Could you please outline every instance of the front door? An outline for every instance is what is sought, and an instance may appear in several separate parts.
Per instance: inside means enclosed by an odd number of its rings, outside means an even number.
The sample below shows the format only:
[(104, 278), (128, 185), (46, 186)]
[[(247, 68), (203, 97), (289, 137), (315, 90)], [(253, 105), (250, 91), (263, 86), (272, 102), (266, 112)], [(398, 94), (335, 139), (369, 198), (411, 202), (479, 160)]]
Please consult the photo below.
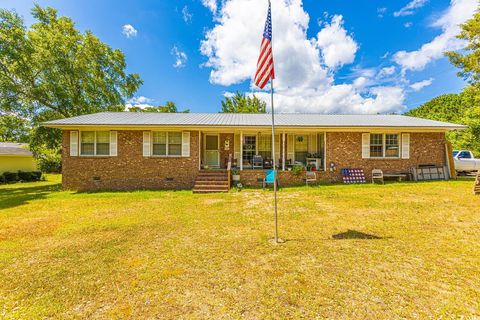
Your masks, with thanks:
[(219, 167), (219, 135), (207, 134), (205, 138), (205, 147), (206, 163), (208, 166), (215, 167)]

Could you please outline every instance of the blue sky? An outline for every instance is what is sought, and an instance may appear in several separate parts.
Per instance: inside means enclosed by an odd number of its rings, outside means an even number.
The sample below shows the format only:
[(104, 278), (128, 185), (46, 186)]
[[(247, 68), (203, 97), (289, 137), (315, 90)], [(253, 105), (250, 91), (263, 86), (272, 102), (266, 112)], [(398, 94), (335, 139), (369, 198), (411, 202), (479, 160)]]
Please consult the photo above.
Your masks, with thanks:
[[(276, 74), (276, 106), (280, 112), (363, 113), (403, 112), (441, 94), (459, 92), (465, 84), (456, 77), (456, 71), (442, 55), (442, 51), (461, 48), (463, 44), (454, 38), (458, 31), (458, 24), (469, 18), (477, 5), (476, 0), (372, 0), (366, 1), (272, 0), (273, 40)], [(131, 104), (162, 104), (168, 100), (176, 102), (180, 109), (188, 108), (193, 112), (218, 112), (224, 96), (237, 90), (256, 94), (263, 99), (268, 99), (268, 92), (259, 92), (251, 84), (266, 16), (267, 0), (223, 0), (134, 1), (90, 0), (77, 1), (57, 0), (38, 0), (39, 5), (56, 7), (60, 15), (70, 16), (81, 30), (90, 30), (103, 41), (125, 53), (129, 72), (139, 73), (144, 82)], [(25, 18), (27, 24), (33, 23), (29, 12), (34, 2), (27, 0), (2, 0), (1, 7), (16, 10)]]

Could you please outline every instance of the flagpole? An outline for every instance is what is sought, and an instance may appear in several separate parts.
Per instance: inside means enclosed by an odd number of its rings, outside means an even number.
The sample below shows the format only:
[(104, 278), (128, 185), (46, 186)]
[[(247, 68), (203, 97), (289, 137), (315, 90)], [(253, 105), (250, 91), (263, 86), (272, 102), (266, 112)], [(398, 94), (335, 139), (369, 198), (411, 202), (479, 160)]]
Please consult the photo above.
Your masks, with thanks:
[(277, 204), (277, 184), (278, 174), (276, 166), (275, 151), (275, 127), (274, 104), (274, 96), (273, 79), (270, 80), (271, 102), (272, 124), (272, 158), (274, 174), (274, 213), (275, 235), (275, 243), (279, 243), (278, 232), (278, 227)]

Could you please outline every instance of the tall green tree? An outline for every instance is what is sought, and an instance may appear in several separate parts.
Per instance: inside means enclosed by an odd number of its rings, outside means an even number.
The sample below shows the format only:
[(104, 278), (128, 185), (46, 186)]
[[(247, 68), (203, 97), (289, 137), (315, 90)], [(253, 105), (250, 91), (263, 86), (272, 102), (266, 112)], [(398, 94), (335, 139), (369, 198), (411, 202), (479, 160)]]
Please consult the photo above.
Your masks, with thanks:
[(471, 87), (468, 87), (459, 94), (447, 94), (435, 98), (415, 109), (408, 111), (406, 115), (434, 120), (468, 125), (468, 129), (461, 131), (448, 132), (447, 137), (455, 149), (465, 149), (472, 150), (478, 156), (480, 156), (480, 109), (475, 103), (475, 97)]
[(142, 83), (138, 74), (127, 74), (125, 58), (120, 50), (114, 49), (102, 42), (89, 31), (80, 32), (70, 18), (58, 16), (56, 10), (50, 7), (45, 8), (35, 5), (31, 12), (36, 22), (29, 27), (26, 26), (23, 19), (14, 11), (0, 9), (0, 111), (13, 113), (32, 120), (33, 129), (32, 148), (34, 152), (45, 144), (60, 149), (61, 139), (58, 129), (38, 128), (38, 122), (102, 111), (122, 111), (126, 99), (131, 98)]
[[(178, 109), (175, 103), (171, 101), (167, 101), (165, 105), (153, 106), (151, 106), (143, 108), (136, 106), (135, 106), (128, 108), (128, 111), (133, 112), (147, 112), (168, 113), (179, 113)], [(181, 113), (188, 113), (191, 111), (188, 109), (184, 109), (186, 110), (181, 111)]]
[(444, 53), (450, 60), (450, 62), (461, 70), (458, 72), (458, 76), (469, 82), (471, 86), (468, 90), (475, 91), (476, 100), (480, 94), (480, 40), (479, 42), (480, 34), (480, 11), (477, 11), (471, 19), (461, 25), (461, 31), (457, 38), (460, 39), (465, 40), (467, 44), (462, 51), (452, 51)]
[(18, 116), (14, 114), (0, 114), (0, 142), (20, 142), (24, 143), (29, 142), (31, 130), (29, 121)]
[(251, 97), (247, 95), (241, 93), (237, 91), (232, 97), (225, 97), (224, 101), (222, 101), (222, 113), (266, 113), (266, 103), (258, 98), (254, 95)]

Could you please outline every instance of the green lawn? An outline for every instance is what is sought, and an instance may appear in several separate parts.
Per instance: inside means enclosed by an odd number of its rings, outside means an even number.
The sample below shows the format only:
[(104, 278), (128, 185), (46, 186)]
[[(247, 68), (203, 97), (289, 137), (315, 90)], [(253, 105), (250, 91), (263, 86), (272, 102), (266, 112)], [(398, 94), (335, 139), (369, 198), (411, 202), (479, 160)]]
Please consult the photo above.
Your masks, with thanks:
[(385, 319), (390, 318), (452, 318), (480, 316), (480, 197), (472, 194), (472, 181), (417, 183), (393, 183), (383, 186), (361, 185), (349, 186), (339, 185), (282, 189), (279, 193), (280, 233), (286, 244), (272, 245), (268, 241), (273, 232), (271, 191), (247, 190), (225, 194), (197, 195), (188, 191), (174, 192), (143, 191), (137, 192), (76, 193), (59, 191), (60, 176), (49, 176), (47, 182), (0, 186), (0, 318), (13, 319), (58, 318), (94, 319), (193, 318), (244, 318), (248, 319), (329, 318)]

